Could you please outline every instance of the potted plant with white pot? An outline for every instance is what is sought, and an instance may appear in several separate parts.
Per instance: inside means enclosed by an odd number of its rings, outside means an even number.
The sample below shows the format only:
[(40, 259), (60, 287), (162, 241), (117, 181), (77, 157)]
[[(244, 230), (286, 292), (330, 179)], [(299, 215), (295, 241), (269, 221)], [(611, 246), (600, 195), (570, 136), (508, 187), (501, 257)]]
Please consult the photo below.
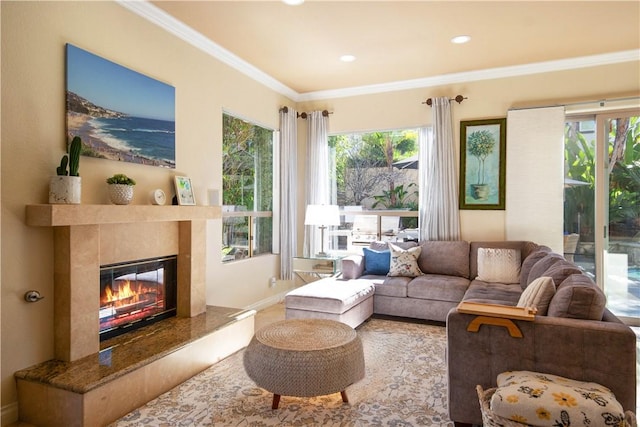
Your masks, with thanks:
[(51, 177), (49, 191), (49, 203), (56, 204), (81, 204), (81, 179), (79, 175), (79, 161), (82, 145), (81, 138), (77, 136), (73, 138), (68, 150), (68, 154), (63, 155), (60, 164), (56, 169), (57, 175)]
[(133, 187), (136, 183), (135, 180), (124, 174), (116, 174), (111, 177), (106, 179), (109, 191), (109, 195), (111, 202), (117, 205), (126, 205), (130, 203), (133, 197)]

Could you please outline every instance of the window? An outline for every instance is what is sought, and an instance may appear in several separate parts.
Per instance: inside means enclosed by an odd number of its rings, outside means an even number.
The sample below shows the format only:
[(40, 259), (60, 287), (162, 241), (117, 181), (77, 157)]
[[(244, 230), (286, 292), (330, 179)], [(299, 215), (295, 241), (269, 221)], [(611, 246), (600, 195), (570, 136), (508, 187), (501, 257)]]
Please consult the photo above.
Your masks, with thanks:
[(223, 239), (222, 261), (226, 262), (271, 253), (273, 229), (272, 213), (273, 207), (273, 189), (274, 131), (224, 113), (223, 118)]
[(341, 225), (330, 233), (333, 252), (356, 252), (359, 246), (365, 246), (374, 240), (388, 240), (392, 241), (417, 240), (418, 236), (418, 129), (413, 129), (362, 133), (356, 133), (333, 135), (328, 138), (334, 167), (331, 180), (332, 202), (341, 206), (342, 212)]

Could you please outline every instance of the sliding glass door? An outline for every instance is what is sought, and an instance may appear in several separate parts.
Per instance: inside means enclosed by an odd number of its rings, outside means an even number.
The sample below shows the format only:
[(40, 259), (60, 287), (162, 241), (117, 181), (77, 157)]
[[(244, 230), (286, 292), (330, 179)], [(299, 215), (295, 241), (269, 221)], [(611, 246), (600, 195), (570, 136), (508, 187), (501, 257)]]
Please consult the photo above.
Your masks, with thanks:
[(640, 325), (640, 112), (632, 111), (567, 118), (565, 131), (565, 256), (572, 259), (597, 281), (607, 295), (609, 309), (630, 324)]
[(602, 200), (603, 211), (597, 222), (598, 229), (602, 231), (601, 247), (599, 251), (602, 255), (602, 284), (607, 296), (609, 309), (629, 323), (640, 325), (640, 123), (639, 119), (640, 113), (636, 112), (621, 114), (598, 115), (596, 126), (598, 130), (598, 157), (604, 160), (603, 167), (597, 169), (596, 179), (603, 183), (596, 187), (596, 203)]

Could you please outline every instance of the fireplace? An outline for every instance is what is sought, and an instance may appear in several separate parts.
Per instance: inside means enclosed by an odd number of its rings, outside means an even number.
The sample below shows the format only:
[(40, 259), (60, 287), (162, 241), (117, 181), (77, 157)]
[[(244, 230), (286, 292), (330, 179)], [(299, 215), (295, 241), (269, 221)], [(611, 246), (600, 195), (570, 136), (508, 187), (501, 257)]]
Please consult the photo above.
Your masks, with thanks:
[(99, 325), (100, 341), (108, 339), (149, 324), (176, 315), (177, 273), (177, 256), (173, 255), (158, 258), (138, 260), (122, 263), (100, 266), (100, 292)]

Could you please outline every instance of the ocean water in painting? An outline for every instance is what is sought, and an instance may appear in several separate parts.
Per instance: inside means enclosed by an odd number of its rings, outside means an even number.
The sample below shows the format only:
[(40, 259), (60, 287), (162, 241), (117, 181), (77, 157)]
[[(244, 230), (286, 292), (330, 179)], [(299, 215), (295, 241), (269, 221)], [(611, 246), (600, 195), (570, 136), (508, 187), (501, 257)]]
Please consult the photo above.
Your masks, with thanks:
[(168, 164), (175, 164), (175, 122), (153, 119), (127, 116), (120, 118), (93, 118), (90, 122), (92, 136), (106, 143), (119, 151), (150, 159), (159, 160)]
[(172, 168), (176, 167), (175, 156), (175, 87), (127, 68), (67, 43), (66, 93), (67, 121), (67, 137), (80, 136), (83, 143), (82, 155), (106, 159)]

